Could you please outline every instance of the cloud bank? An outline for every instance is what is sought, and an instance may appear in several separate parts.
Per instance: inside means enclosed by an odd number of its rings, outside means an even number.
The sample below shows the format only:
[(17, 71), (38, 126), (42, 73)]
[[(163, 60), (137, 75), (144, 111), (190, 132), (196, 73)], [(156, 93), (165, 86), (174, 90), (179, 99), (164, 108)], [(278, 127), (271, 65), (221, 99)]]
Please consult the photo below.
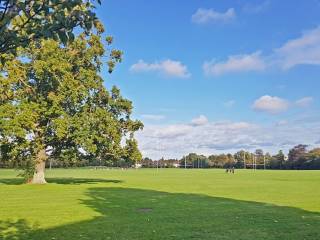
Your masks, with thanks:
[[(191, 122), (187, 123), (163, 125), (146, 125), (143, 131), (137, 135), (142, 153), (146, 156), (156, 159), (163, 156), (167, 158), (171, 157), (176, 158), (188, 153), (193, 152), (209, 155), (214, 153), (233, 152), (243, 149), (252, 151), (258, 148), (262, 148), (267, 151), (275, 153), (280, 149), (287, 150), (295, 145), (300, 143), (313, 144), (319, 140), (320, 130), (320, 122), (310, 122), (308, 125), (295, 122), (290, 122), (283, 120), (280, 125), (276, 123), (269, 125), (260, 125), (249, 122), (241, 121), (237, 122), (229, 121), (220, 121), (212, 122), (208, 121), (204, 124), (196, 125)], [(305, 134), (308, 130), (309, 134)]]
[[(252, 151), (258, 148), (262, 148), (267, 151), (274, 153), (281, 149), (286, 151), (297, 144), (302, 143), (313, 145), (319, 141), (320, 129), (320, 121), (309, 122), (308, 124), (302, 123), (293, 120), (289, 122), (284, 120), (268, 125), (259, 125), (254, 123), (241, 121), (237, 122), (229, 121), (204, 122), (200, 125), (195, 125), (192, 121), (188, 123), (161, 125), (146, 125), (143, 131), (137, 135), (143, 155), (155, 159), (163, 157), (170, 158), (177, 158), (190, 152), (194, 152), (208, 155), (213, 153), (234, 152), (243, 149)], [(204, 116), (205, 119), (209, 120)]]

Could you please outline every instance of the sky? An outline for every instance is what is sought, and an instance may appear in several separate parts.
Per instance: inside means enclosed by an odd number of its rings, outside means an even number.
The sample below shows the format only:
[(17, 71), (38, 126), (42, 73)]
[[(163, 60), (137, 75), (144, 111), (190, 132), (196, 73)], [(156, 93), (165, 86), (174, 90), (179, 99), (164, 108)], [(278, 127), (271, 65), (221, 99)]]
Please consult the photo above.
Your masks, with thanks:
[(252, 151), (259, 148), (274, 154), (281, 149), (286, 152), (299, 143), (308, 144), (310, 148), (320, 146), (320, 0), (255, 0), (207, 0), (160, 0), (105, 0), (97, 10), (98, 16), (104, 24), (107, 34), (114, 36), (114, 46), (124, 52), (123, 61), (110, 76), (104, 68), (102, 73), (107, 89), (114, 85), (119, 86), (124, 96), (133, 101), (134, 109), (133, 118), (143, 121), (145, 129), (136, 134), (143, 156), (154, 158), (178, 158), (190, 152), (208, 155), (226, 152), (235, 152), (241, 149)]

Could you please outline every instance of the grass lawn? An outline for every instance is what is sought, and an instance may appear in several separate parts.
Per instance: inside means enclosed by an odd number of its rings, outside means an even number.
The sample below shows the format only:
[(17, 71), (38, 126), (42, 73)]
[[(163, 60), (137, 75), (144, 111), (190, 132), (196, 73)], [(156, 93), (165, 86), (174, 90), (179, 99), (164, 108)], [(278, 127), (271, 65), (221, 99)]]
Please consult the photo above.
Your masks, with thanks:
[(265, 239), (298, 240), (309, 239), (316, 240), (320, 239), (320, 171), (263, 171), (239, 170), (233, 175), (220, 170), (150, 169), (126, 170), (59, 169), (46, 171), (49, 184), (38, 186), (21, 184), (21, 179), (15, 177), (18, 173), (13, 170), (0, 170), (0, 239), (8, 240), (23, 239), (41, 240), (122, 239), (230, 239), (234, 240)]

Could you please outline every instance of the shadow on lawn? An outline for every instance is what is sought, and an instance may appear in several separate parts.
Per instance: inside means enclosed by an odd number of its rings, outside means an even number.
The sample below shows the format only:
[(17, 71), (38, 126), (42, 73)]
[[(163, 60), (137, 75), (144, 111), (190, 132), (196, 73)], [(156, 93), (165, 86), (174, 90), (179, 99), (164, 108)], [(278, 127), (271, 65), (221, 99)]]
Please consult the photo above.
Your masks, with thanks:
[[(100, 240), (111, 239), (136, 240), (147, 239), (230, 239), (234, 240), (265, 239), (297, 240), (308, 239), (313, 240), (320, 239), (320, 214), (289, 207), (282, 207), (261, 203), (244, 201), (193, 194), (171, 193), (139, 189), (117, 188), (90, 188), (87, 193), (90, 199), (81, 200), (83, 204), (102, 215), (91, 220), (83, 221), (44, 230), (30, 224), (24, 220), (13, 222), (0, 222), (0, 239), (7, 240), (66, 240), (91, 239)], [(58, 216), (47, 216), (49, 218)]]
[[(100, 179), (88, 178), (46, 178), (46, 181), (49, 183), (60, 184), (69, 184), (73, 185), (86, 184), (108, 183), (120, 183), (123, 181), (119, 180)], [(22, 178), (18, 178), (12, 179), (13, 178), (5, 179), (1, 179), (0, 177), (0, 184), (13, 185), (18, 185), (25, 184), (24, 180)]]

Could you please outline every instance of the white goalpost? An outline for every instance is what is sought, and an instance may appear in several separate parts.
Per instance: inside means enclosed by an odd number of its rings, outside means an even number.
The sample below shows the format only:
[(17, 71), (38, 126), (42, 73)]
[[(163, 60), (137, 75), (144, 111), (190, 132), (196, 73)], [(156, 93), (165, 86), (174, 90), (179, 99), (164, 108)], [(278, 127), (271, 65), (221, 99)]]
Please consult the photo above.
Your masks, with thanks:
[(255, 171), (257, 168), (257, 166), (263, 166), (264, 171), (266, 168), (266, 163), (265, 156), (263, 156), (264, 160), (263, 158), (263, 163), (257, 163), (257, 158), (255, 154), (253, 155), (252, 160), (248, 162), (247, 160), (246, 162), (245, 153), (244, 155), (244, 159), (243, 157), (244, 163), (244, 169), (247, 169), (247, 165), (248, 166), (253, 170)]

